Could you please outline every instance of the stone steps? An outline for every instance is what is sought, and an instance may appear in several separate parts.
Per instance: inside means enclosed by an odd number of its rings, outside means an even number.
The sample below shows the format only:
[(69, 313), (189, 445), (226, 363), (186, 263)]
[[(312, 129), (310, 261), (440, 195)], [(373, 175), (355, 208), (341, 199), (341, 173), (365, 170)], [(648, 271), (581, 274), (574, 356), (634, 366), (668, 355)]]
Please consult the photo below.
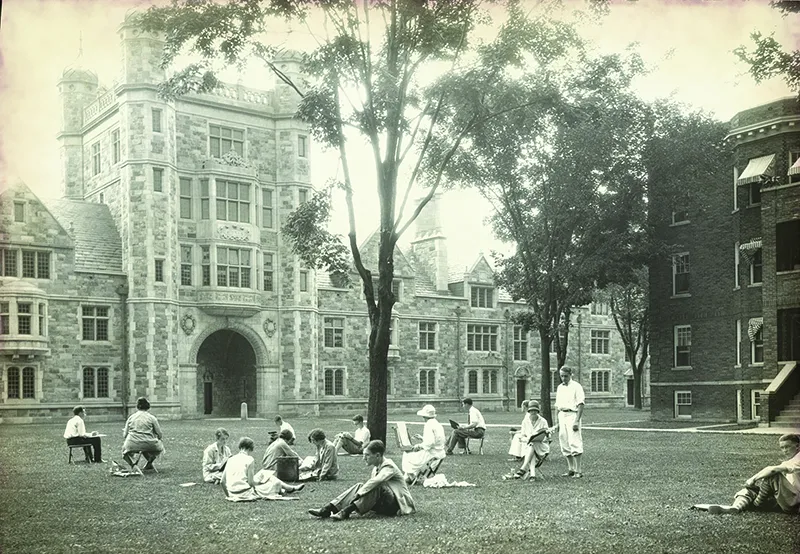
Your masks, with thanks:
[(783, 426), (795, 427), (800, 429), (800, 393), (788, 403), (775, 419), (774, 423)]

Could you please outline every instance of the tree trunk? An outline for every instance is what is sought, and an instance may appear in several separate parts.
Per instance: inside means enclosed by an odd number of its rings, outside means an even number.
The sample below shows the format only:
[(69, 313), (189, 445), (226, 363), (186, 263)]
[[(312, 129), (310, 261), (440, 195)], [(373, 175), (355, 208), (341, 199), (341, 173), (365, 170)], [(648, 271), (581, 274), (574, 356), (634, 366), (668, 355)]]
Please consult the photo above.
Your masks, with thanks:
[(647, 346), (645, 345), (642, 350), (643, 351), (642, 356), (636, 365), (632, 363), (632, 367), (634, 376), (634, 407), (637, 409), (642, 409), (643, 405), (642, 380), (644, 372), (644, 367), (649, 354)]
[(550, 368), (550, 348), (551, 338), (548, 330), (539, 328), (539, 332), (541, 349), (541, 389), (540, 393), (541, 415), (547, 420), (549, 425), (552, 425), (554, 420), (552, 416), (550, 396), (551, 381)]
[(635, 352), (634, 355), (630, 357), (630, 364), (633, 374), (634, 388), (633, 392), (634, 402), (634, 409), (642, 409), (642, 385), (641, 381), (642, 375), (642, 371), (638, 363), (635, 362)]
[(367, 415), (367, 423), (373, 440), (382, 440), (386, 445), (387, 425), (387, 384), (388, 354), (390, 339), (390, 329), (394, 299), (392, 294), (393, 266), (393, 248), (392, 231), (381, 230), (378, 258), (378, 279), (377, 306), (368, 302), (368, 309), (370, 317), (370, 327), (369, 350), (370, 382)]

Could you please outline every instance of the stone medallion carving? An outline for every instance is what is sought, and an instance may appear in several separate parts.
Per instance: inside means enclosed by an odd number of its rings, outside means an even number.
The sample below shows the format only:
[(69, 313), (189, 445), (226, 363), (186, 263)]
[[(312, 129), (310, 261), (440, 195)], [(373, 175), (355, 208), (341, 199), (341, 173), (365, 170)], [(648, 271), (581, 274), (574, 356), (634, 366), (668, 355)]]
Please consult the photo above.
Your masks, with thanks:
[(275, 333), (276, 329), (276, 324), (271, 318), (266, 318), (263, 325), (266, 335), (271, 339)]
[(180, 324), (183, 330), (187, 335), (191, 335), (195, 329), (196, 325), (196, 320), (192, 314), (185, 314), (182, 318)]
[(218, 238), (225, 240), (239, 242), (248, 242), (250, 238), (249, 230), (245, 227), (231, 224), (226, 225), (220, 225), (217, 229), (217, 234)]

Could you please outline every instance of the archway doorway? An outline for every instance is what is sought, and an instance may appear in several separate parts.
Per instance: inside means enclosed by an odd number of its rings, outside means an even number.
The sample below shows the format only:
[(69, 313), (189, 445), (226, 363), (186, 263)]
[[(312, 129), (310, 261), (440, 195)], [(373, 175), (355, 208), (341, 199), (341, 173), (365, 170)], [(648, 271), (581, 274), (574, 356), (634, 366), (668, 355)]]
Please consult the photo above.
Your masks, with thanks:
[(257, 412), (257, 403), (256, 358), (254, 350), (246, 338), (237, 332), (225, 329), (217, 331), (208, 336), (199, 348), (196, 361), (198, 380), (197, 384), (198, 398), (197, 406), (202, 406), (202, 414), (223, 417), (235, 417), (239, 415), (241, 402), (247, 402), (248, 412), (252, 414)]
[(528, 398), (527, 389), (527, 379), (517, 379), (516, 384), (516, 406), (519, 407), (523, 404), (521, 403)]

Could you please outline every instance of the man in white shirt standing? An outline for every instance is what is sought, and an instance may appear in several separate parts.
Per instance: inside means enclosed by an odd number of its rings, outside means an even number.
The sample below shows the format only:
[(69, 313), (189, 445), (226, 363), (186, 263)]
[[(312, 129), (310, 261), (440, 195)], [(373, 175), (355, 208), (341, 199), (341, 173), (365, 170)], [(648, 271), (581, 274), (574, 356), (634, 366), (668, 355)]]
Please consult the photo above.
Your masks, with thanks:
[(453, 455), (453, 449), (457, 442), (463, 454), (466, 450), (466, 438), (481, 438), (485, 435), (486, 424), (480, 411), (473, 406), (473, 400), (465, 397), (462, 401), (462, 407), (468, 408), (469, 417), (468, 424), (453, 430), (449, 440), (446, 453), (449, 455)]
[(581, 462), (583, 451), (583, 443), (581, 431), (581, 421), (584, 410), (585, 398), (582, 386), (572, 378), (573, 370), (568, 366), (564, 365), (559, 371), (560, 377), (562, 382), (557, 388), (555, 405), (558, 412), (559, 441), (562, 454), (566, 459), (568, 464), (568, 472), (562, 475), (579, 478), (583, 477)]
[[(101, 437), (98, 436), (97, 432), (87, 433), (84, 422), (84, 418), (86, 413), (83, 406), (76, 406), (73, 410), (74, 415), (68, 422), (65, 429), (64, 436), (68, 445), (85, 444), (91, 444), (91, 447), (85, 446), (84, 450), (87, 462), (92, 461), (95, 463), (104, 463), (101, 454)], [(92, 449), (95, 455), (92, 458)]]
[(371, 436), (370, 430), (365, 426), (363, 416), (359, 415), (354, 416), (352, 420), (355, 426), (354, 433), (344, 432), (336, 435), (334, 445), (337, 450), (341, 447), (350, 455), (361, 455), (365, 446), (370, 442)]
[(277, 415), (274, 419), (274, 423), (278, 426), (278, 431), (273, 439), (273, 442), (277, 437), (281, 431), (287, 430), (291, 432), (293, 441), (296, 437), (295, 431), (292, 426), (287, 422), (283, 420), (281, 415)]

